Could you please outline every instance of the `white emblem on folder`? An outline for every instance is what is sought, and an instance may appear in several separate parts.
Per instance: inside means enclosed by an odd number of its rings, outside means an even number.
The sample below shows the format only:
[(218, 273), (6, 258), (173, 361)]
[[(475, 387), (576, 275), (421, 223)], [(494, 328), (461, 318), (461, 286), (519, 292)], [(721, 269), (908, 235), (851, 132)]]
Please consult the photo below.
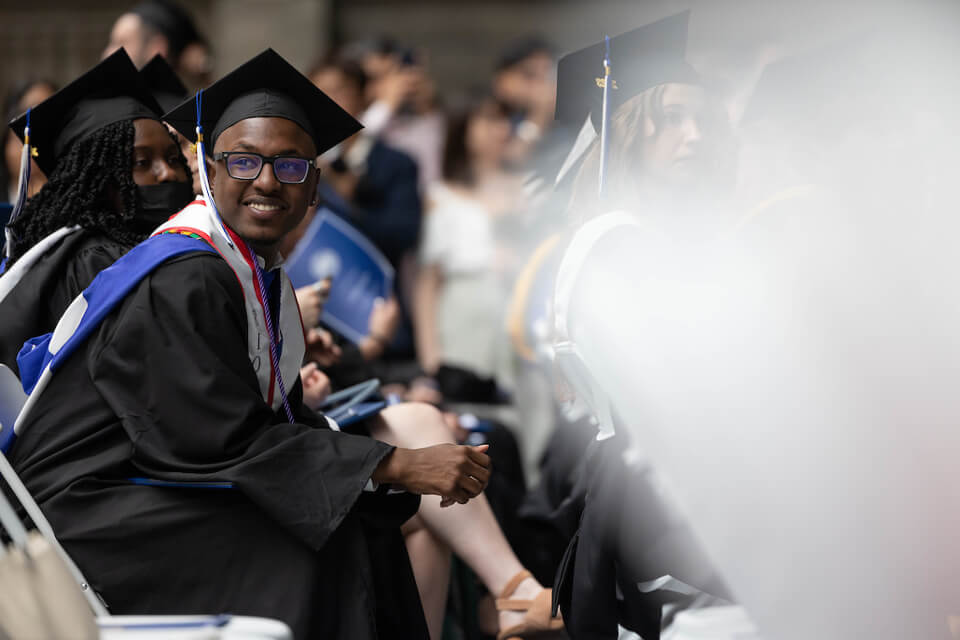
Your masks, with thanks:
[(328, 277), (335, 277), (339, 274), (341, 267), (341, 261), (339, 255), (331, 250), (323, 250), (318, 252), (310, 258), (310, 271), (312, 276), (317, 280), (321, 280)]

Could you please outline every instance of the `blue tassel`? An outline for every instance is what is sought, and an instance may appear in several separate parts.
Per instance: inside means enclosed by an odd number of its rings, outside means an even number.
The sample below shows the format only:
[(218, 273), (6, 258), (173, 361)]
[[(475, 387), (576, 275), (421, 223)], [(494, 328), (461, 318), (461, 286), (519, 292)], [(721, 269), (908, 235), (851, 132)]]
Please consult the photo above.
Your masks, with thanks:
[(205, 149), (203, 135), (203, 129), (201, 124), (202, 104), (202, 95), (203, 91), (199, 90), (196, 95), (196, 132), (197, 140), (196, 147), (198, 172), (199, 172), (202, 194), (207, 204), (214, 213), (214, 220), (218, 228), (225, 240), (231, 248), (235, 248), (234, 244), (231, 237), (227, 232), (223, 224), (222, 219), (216, 206), (209, 183), (205, 160)]
[(30, 133), (31, 109), (28, 108), (26, 114), (26, 125), (24, 131), (24, 142), (21, 154), (18, 188), (17, 194), (8, 224), (5, 230), (6, 242), (5, 248), (6, 258), (10, 256), (14, 240), (13, 234), (8, 225), (17, 219), (26, 203), (31, 173)]

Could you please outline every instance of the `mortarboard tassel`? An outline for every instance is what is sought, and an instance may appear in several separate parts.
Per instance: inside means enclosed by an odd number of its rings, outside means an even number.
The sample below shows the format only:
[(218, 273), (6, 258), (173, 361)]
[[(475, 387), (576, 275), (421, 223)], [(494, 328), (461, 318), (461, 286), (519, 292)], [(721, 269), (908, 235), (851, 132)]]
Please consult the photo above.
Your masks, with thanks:
[(20, 168), (17, 195), (12, 212), (5, 230), (6, 242), (5, 249), (6, 257), (9, 258), (14, 240), (13, 234), (8, 225), (15, 221), (21, 212), (26, 202), (31, 172), (30, 124), (31, 120), (31, 109), (28, 108), (26, 114), (26, 125), (24, 131), (24, 142), (21, 154)]
[(598, 195), (602, 201), (605, 191), (605, 180), (608, 152), (609, 92), (612, 84), (611, 71), (610, 40), (609, 36), (605, 36), (605, 54), (603, 62), (604, 74), (604, 80), (602, 88), (602, 103), (600, 135), (600, 163), (598, 183)]
[[(268, 337), (270, 356), (271, 361), (281, 399), (287, 419), (291, 423), (295, 422), (288, 398), (280, 367), (279, 353), (272, 315), (267, 298), (267, 293), (262, 269), (251, 246), (246, 242), (246, 248), (253, 266), (259, 288), (263, 295), (263, 308)], [(236, 249), (231, 237), (224, 227), (223, 222), (213, 198), (206, 169), (203, 130), (201, 123), (202, 105), (202, 90), (198, 90), (196, 97), (196, 130), (197, 140), (196, 147), (198, 170), (200, 177), (201, 187), (205, 201), (214, 213), (214, 219), (222, 235), (230, 247)]]
[(222, 219), (217, 208), (210, 189), (208, 176), (206, 168), (203, 129), (201, 124), (202, 102), (202, 97), (203, 89), (197, 91), (195, 99), (196, 107), (196, 131), (197, 141), (195, 146), (195, 150), (197, 155), (197, 165), (200, 179), (202, 194), (207, 204), (214, 213), (214, 219), (222, 235), (230, 247), (234, 249), (234, 244), (231, 237), (227, 232), (223, 225)]

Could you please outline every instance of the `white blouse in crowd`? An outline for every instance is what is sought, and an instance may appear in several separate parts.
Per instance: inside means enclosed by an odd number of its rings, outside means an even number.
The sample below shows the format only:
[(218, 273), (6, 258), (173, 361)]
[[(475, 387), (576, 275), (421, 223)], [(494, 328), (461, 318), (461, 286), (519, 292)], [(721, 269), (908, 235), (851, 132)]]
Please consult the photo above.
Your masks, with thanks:
[(492, 216), (480, 202), (441, 183), (434, 183), (427, 192), (428, 212), (424, 220), (424, 232), (420, 252), (420, 262), (425, 265), (437, 265), (445, 275), (462, 275), (487, 271), (492, 268), (494, 259), (494, 246)]
[(496, 276), (493, 215), (478, 200), (442, 184), (434, 184), (428, 192), (428, 206), (420, 252), (421, 264), (438, 268), (443, 278), (438, 297), (436, 325), (443, 363), (467, 369), (483, 376), (493, 376), (500, 380), (509, 379), (507, 348), (503, 327), (506, 302), (506, 295)]

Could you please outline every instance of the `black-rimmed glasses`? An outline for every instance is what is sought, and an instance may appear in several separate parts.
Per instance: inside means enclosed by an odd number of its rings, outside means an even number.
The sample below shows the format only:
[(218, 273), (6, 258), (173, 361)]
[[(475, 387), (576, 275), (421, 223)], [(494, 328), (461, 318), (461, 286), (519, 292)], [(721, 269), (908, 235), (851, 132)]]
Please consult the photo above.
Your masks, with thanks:
[(275, 177), (280, 183), (299, 184), (304, 182), (309, 172), (310, 167), (315, 165), (315, 161), (311, 159), (293, 156), (266, 156), (253, 152), (219, 152), (213, 156), (216, 161), (225, 160), (228, 175), (234, 179), (243, 180), (256, 180), (259, 176), (265, 163), (272, 165)]

